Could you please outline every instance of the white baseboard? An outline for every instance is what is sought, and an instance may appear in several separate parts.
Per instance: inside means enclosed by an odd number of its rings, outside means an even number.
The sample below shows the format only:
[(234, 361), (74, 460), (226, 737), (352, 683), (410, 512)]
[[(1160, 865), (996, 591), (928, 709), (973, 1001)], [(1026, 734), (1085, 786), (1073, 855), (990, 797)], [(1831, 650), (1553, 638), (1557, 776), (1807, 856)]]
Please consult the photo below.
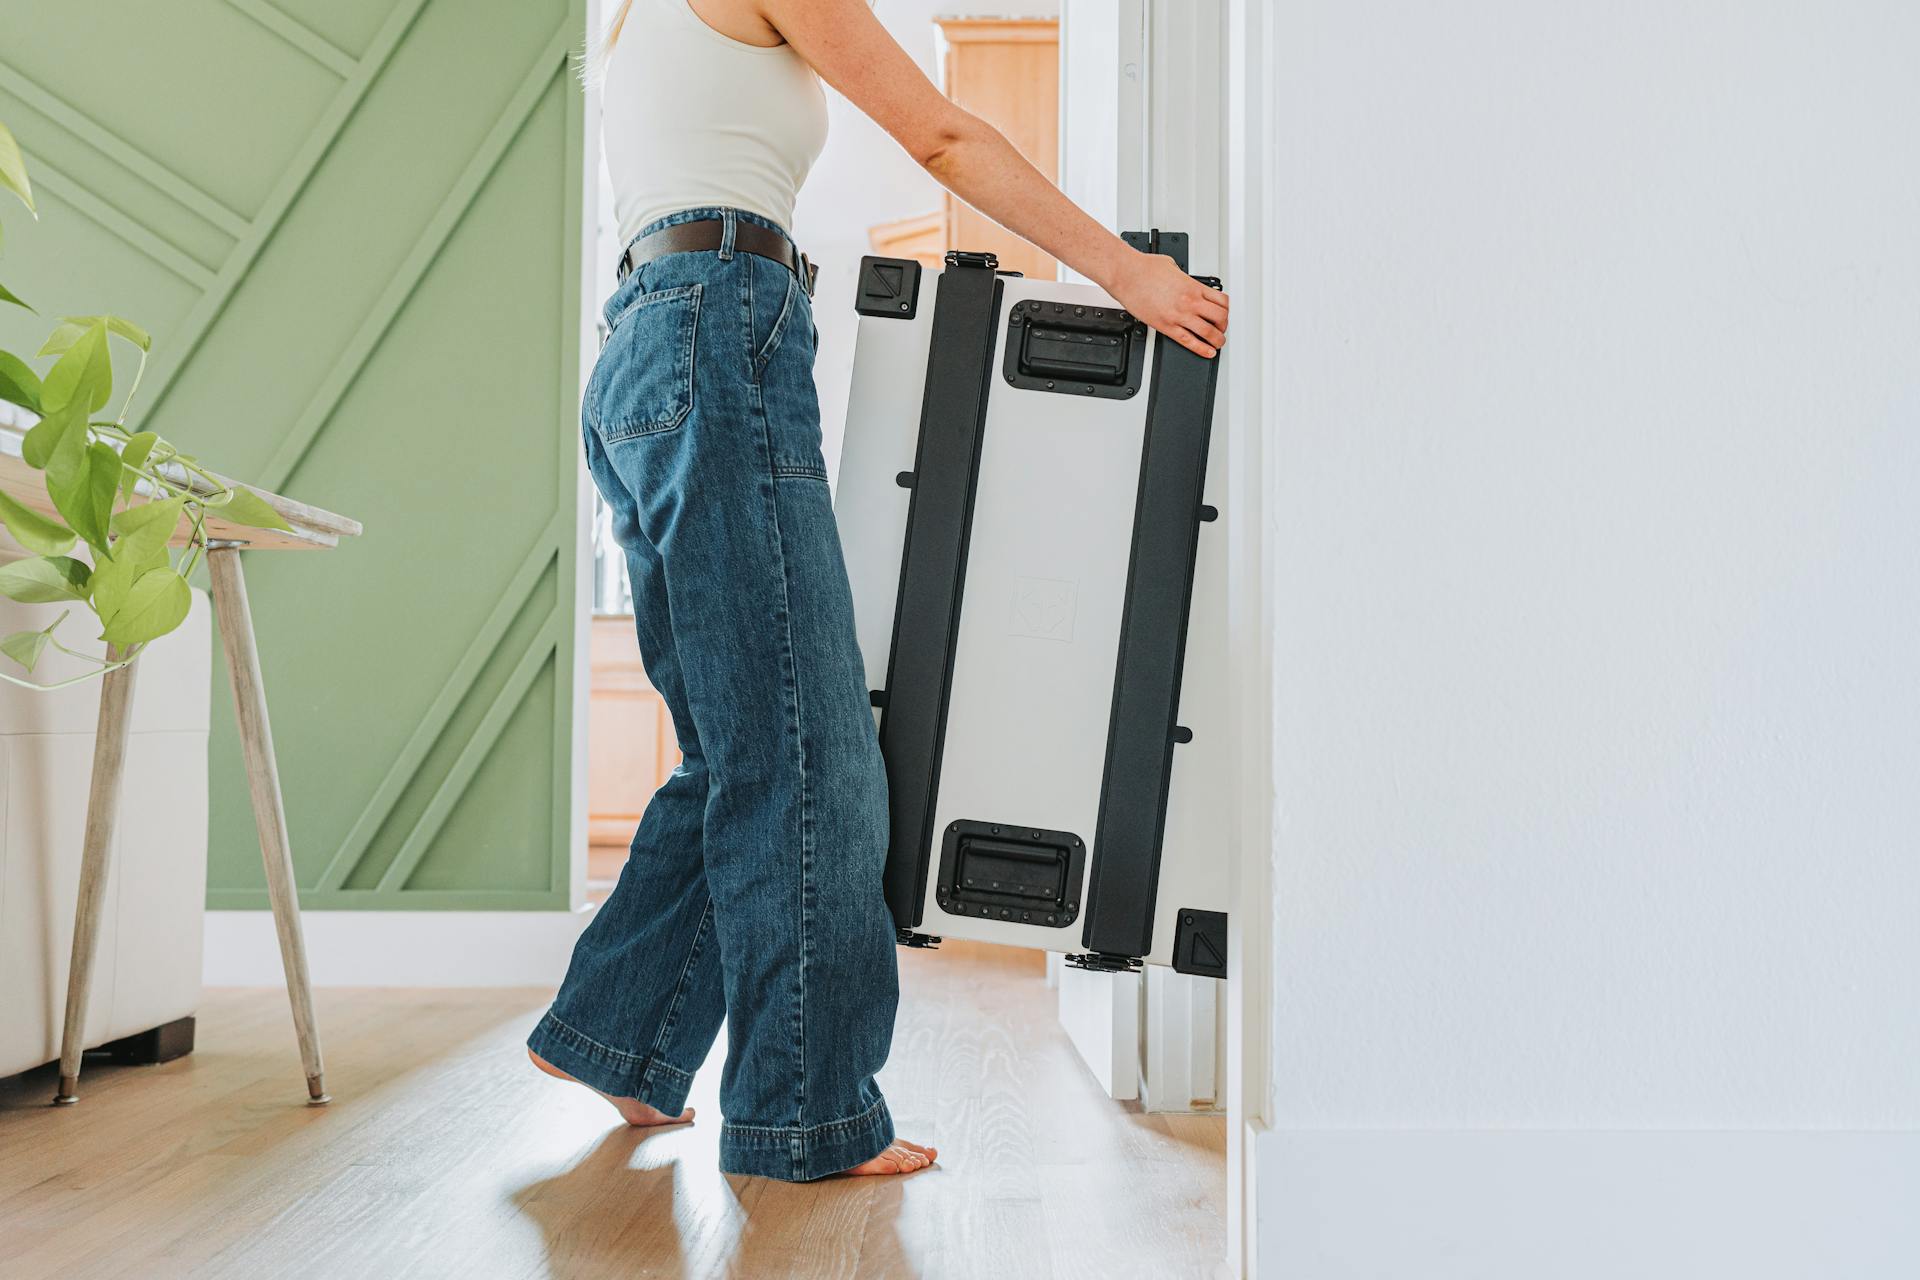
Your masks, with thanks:
[[(591, 916), (591, 908), (574, 911), (314, 911), (303, 914), (310, 970), (316, 986), (558, 986), (575, 941)], [(272, 986), (285, 981), (270, 911), (216, 911), (206, 913), (204, 981), (207, 986)]]
[(1419, 1132), (1271, 1130), (1259, 1136), (1257, 1184), (1259, 1275), (1263, 1280), (1352, 1280), (1402, 1276), (1429, 1280), (1700, 1280), (1705, 1276), (1744, 1280), (1911, 1280), (1920, 1270), (1920, 1133), (1816, 1131), (1730, 1132)]

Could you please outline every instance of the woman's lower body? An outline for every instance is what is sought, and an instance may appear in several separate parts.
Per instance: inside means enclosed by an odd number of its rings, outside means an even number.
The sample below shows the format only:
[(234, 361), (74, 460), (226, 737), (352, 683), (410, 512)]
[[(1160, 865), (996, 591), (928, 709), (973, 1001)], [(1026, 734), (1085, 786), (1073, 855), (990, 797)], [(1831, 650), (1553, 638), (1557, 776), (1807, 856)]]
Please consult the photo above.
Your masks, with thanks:
[(675, 214), (649, 228), (710, 217), (726, 221), (720, 250), (661, 256), (629, 275), (606, 306), (611, 333), (589, 383), (582, 417), (588, 463), (629, 561), (639, 642), (649, 677), (670, 711), (684, 760), (650, 802), (617, 885), (581, 938), (557, 998), (528, 1041), (537, 1056), (591, 1087), (677, 1116), (725, 1018), (729, 1043), (721, 1086), (721, 1169), (797, 1181), (859, 1166), (890, 1146), (894, 1127), (874, 1077), (888, 1055), (898, 994), (893, 927), (881, 891), (888, 822), (886, 791), (821, 449), (810, 300), (790, 269), (733, 249), (733, 229), (752, 215), (707, 208)]

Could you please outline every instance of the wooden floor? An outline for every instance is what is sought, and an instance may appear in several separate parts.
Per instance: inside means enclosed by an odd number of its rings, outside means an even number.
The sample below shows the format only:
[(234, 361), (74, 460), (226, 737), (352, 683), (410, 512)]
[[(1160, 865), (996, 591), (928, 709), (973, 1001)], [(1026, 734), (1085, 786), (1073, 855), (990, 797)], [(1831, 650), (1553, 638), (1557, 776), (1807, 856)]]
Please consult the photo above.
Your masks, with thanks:
[(550, 992), (483, 990), (332, 990), (318, 996), (333, 1106), (307, 1109), (284, 991), (210, 991), (200, 1014), (198, 1052), (158, 1068), (87, 1064), (79, 1107), (53, 1110), (50, 1069), (0, 1082), (0, 1277), (424, 1277), (835, 1276), (1174, 1278), (1217, 1275), (1224, 1246), (1224, 1123), (1220, 1117), (1144, 1115), (1103, 1098), (1059, 1031), (1034, 954), (950, 945), (938, 954), (902, 952), (905, 993), (892, 1063), (881, 1077), (902, 1134), (940, 1147), (941, 1166), (907, 1179), (846, 1179), (799, 1186), (718, 1174), (716, 1056), (695, 1084), (696, 1125), (640, 1137), (585, 1091), (535, 1074), (520, 1047)]

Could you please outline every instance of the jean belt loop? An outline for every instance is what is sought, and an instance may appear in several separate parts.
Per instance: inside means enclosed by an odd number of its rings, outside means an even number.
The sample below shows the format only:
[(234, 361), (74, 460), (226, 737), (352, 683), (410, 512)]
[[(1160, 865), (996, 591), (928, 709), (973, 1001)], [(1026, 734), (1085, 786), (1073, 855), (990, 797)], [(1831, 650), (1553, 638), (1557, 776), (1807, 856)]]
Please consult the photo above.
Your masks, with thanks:
[(722, 238), (719, 250), (719, 261), (731, 261), (735, 254), (735, 245), (737, 225), (737, 217), (735, 211), (729, 208), (722, 211), (721, 219), (723, 224)]

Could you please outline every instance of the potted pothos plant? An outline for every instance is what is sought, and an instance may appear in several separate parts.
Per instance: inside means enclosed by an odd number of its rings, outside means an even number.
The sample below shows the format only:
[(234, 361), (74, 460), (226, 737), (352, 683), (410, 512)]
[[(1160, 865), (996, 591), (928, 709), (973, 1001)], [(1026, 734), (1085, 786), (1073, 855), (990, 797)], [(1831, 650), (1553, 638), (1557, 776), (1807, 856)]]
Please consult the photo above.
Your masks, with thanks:
[[(61, 317), (34, 357), (44, 368), (0, 347), (0, 397), (37, 418), (19, 443), (24, 463), (40, 472), (54, 514), (45, 513), (0, 489), (0, 522), (29, 555), (0, 565), (0, 594), (24, 603), (69, 605), (50, 626), (0, 636), (0, 679), (35, 689), (56, 689), (131, 663), (144, 646), (180, 626), (192, 606), (188, 578), (206, 549), (206, 516), (255, 527), (287, 529), (285, 521), (258, 494), (219, 478), (156, 433), (130, 429), (129, 414), (152, 343), (147, 330), (116, 315)], [(24, 158), (11, 132), (0, 122), (0, 184), (38, 218)], [(104, 656), (69, 646), (56, 633), (76, 611), (94, 619), (107, 646)], [(84, 673), (50, 684), (31, 678), (49, 646), (90, 664)], [(138, 350), (138, 364), (116, 413), (111, 349), (116, 340)], [(35, 310), (0, 281), (0, 304)], [(191, 535), (178, 549), (170, 546), (184, 520)]]

